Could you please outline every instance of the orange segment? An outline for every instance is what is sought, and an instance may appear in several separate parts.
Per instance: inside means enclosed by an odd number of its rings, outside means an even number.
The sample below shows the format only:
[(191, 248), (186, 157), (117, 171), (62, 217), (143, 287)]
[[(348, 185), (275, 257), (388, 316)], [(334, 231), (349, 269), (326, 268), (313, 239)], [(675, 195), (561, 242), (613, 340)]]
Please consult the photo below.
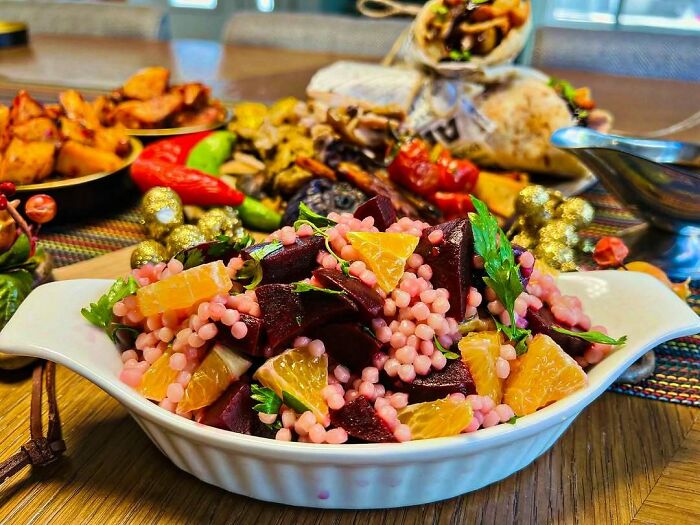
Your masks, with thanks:
[(462, 355), (463, 360), (469, 369), (479, 395), (490, 397), (496, 404), (500, 403), (502, 398), (503, 380), (496, 376), (496, 360), (500, 355), (501, 337), (499, 333), (494, 331), (472, 333), (461, 339), (458, 345)]
[(512, 368), (510, 374), (505, 383), (503, 402), (511, 406), (517, 416), (521, 416), (533, 413), (537, 410), (563, 398), (572, 393), (585, 387), (587, 383), (587, 376), (583, 369), (549, 337), (539, 333), (529, 344), (527, 353), (517, 359), (518, 366)]
[(404, 272), (406, 261), (413, 253), (418, 244), (419, 240), (416, 236), (402, 233), (366, 232), (349, 232), (347, 237), (351, 244), (359, 253), (362, 259), (376, 276), (378, 284), (382, 290), (388, 293), (396, 287)]
[(210, 298), (220, 293), (226, 293), (232, 288), (232, 282), (222, 261), (216, 261), (211, 263), (198, 266), (138, 289), (137, 294), (138, 305), (141, 312), (146, 317), (171, 310), (189, 307), (202, 300)]
[(411, 431), (411, 439), (413, 440), (452, 436), (458, 434), (469, 425), (473, 416), (471, 405), (468, 401), (455, 401), (449, 398), (414, 404), (408, 406), (398, 412), (398, 417), (401, 423), (408, 425)]
[(168, 385), (174, 382), (178, 373), (169, 366), (170, 357), (172, 353), (172, 349), (168, 348), (150, 367), (144, 374), (139, 390), (142, 395), (148, 399), (159, 402), (165, 399)]
[(242, 376), (252, 363), (235, 352), (217, 343), (211, 350), (207, 356), (193, 374), (188, 384), (183, 397), (177, 406), (177, 413), (184, 413), (208, 406), (218, 399), (231, 384)]
[(287, 392), (296, 398), (313, 412), (319, 422), (326, 422), (329, 410), (321, 391), (328, 385), (327, 371), (328, 367), (327, 357), (326, 353), (319, 357), (314, 357), (303, 347), (288, 350), (281, 354), (268, 360), (256, 371), (254, 378), (267, 387), (273, 390), (278, 396), (283, 397), (283, 392)]

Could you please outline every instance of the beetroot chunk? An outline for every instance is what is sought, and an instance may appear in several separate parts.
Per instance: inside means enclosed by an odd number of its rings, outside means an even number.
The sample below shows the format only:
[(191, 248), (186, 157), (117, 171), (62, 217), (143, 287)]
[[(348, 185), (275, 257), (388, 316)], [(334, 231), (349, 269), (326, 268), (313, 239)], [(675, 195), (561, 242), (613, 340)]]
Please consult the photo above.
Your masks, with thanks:
[(397, 218), (396, 212), (390, 199), (383, 195), (377, 195), (359, 206), (354, 213), (354, 217), (361, 220), (369, 216), (374, 217), (374, 224), (380, 231), (384, 231), (391, 225), (396, 222)]
[(366, 285), (358, 279), (346, 275), (340, 271), (333, 269), (323, 269), (318, 269), (313, 272), (314, 277), (327, 288), (335, 290), (341, 290), (345, 291), (349, 299), (353, 301), (357, 307), (361, 315), (368, 321), (373, 319), (379, 317), (383, 310), (384, 301), (376, 291)]
[[(433, 273), (431, 281), (435, 288), (446, 288), (449, 293), (450, 310), (446, 314), (455, 318), (458, 322), (464, 319), (467, 299), (471, 282), (471, 273), (474, 244), (470, 221), (466, 218), (461, 218), (443, 223), (424, 230), (416, 251), (432, 269)], [(429, 233), (440, 229), (443, 233), (443, 238), (436, 246), (428, 240)]]
[(217, 340), (221, 341), (225, 346), (252, 356), (263, 356), (263, 346), (262, 342), (263, 336), (263, 320), (247, 314), (240, 314), (240, 320), (247, 326), (248, 330), (246, 336), (242, 339), (237, 339), (232, 336), (230, 332), (230, 327), (225, 325), (221, 322), (217, 323), (218, 329)]
[(202, 411), (197, 418), (198, 423), (243, 434), (252, 434), (253, 420), (258, 419), (257, 414), (253, 409), (253, 401), (251, 397), (251, 386), (244, 381), (235, 381), (217, 401)]
[(357, 398), (348, 403), (338, 410), (332, 410), (330, 414), (332, 425), (343, 428), (349, 435), (355, 438), (366, 442), (377, 443), (395, 442), (396, 440), (388, 426), (377, 414), (370, 402), (363, 396), (358, 396)]
[[(286, 246), (262, 259), (261, 264), (263, 277), (260, 284), (277, 283), (290, 283), (307, 278), (310, 273), (317, 265), (316, 258), (319, 251), (325, 246), (323, 237), (314, 235), (309, 237), (298, 238), (294, 244)], [(249, 247), (242, 251), (241, 255), (244, 260), (251, 259), (250, 254), (270, 243), (261, 243)]]
[(577, 337), (555, 331), (553, 326), (560, 326), (566, 329), (575, 331), (575, 328), (563, 325), (557, 322), (548, 306), (543, 306), (540, 310), (534, 311), (529, 309), (526, 318), (528, 322), (528, 326), (534, 334), (542, 333), (550, 337), (568, 354), (574, 357), (583, 355), (586, 350), (592, 346), (589, 342)]
[(357, 309), (351, 301), (342, 295), (331, 295), (317, 292), (295, 293), (291, 285), (283, 284), (270, 284), (257, 287), (256, 292), (257, 299), (260, 306), (267, 337), (267, 345), (263, 353), (267, 358), (280, 350), (282, 346), (291, 341), (296, 337), (330, 321), (356, 317)]
[(361, 325), (354, 323), (330, 323), (318, 327), (308, 335), (314, 339), (321, 339), (324, 343), (326, 352), (338, 362), (348, 367), (352, 370), (359, 372), (364, 368), (373, 364), (373, 357), (383, 345), (365, 329)]
[(426, 376), (419, 376), (411, 383), (405, 383), (395, 380), (394, 389), (408, 393), (411, 403), (430, 401), (443, 398), (453, 393), (460, 393), (468, 395), (477, 393), (474, 381), (466, 364), (460, 359), (448, 360), (446, 365), (441, 371), (433, 370)]

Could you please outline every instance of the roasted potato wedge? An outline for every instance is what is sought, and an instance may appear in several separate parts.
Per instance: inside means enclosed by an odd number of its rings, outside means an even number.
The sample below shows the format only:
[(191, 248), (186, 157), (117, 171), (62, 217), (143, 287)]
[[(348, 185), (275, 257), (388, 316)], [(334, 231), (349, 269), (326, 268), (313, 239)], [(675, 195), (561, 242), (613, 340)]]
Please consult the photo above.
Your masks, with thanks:
[(60, 137), (58, 129), (53, 120), (47, 117), (38, 117), (25, 121), (24, 123), (13, 126), (11, 132), (13, 136), (26, 142), (38, 141), (43, 142), (56, 142)]
[(24, 90), (20, 90), (14, 99), (12, 105), (10, 116), (11, 121), (15, 125), (21, 124), (33, 118), (42, 117), (46, 115), (45, 110), (41, 104), (35, 100)]
[(0, 163), (0, 180), (13, 182), (19, 185), (35, 183), (44, 179), (52, 173), (54, 164), (55, 143), (49, 142), (27, 142), (13, 137), (6, 150)]
[(82, 144), (78, 142), (68, 140), (61, 148), (58, 155), (55, 171), (60, 174), (70, 177), (75, 177), (116, 170), (122, 165), (123, 161), (119, 156), (113, 153)]
[(164, 94), (168, 86), (170, 73), (168, 69), (163, 67), (149, 67), (140, 70), (126, 81), (122, 89), (124, 95), (128, 98), (140, 100), (144, 101)]
[(118, 105), (114, 114), (115, 120), (129, 128), (140, 127), (157, 127), (156, 125), (183, 107), (184, 103), (182, 95), (177, 92), (172, 92), (167, 94), (141, 101), (136, 100), (124, 102)]

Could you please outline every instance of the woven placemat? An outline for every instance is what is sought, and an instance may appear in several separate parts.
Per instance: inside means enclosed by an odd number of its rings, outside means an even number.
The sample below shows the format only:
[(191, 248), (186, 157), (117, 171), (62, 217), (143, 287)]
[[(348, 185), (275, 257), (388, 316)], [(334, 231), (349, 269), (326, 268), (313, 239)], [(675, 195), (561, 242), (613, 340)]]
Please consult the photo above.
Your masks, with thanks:
[[(132, 245), (145, 238), (136, 208), (128, 210), (103, 219), (80, 223), (46, 227), (41, 234), (41, 243), (53, 256), (56, 267), (68, 265)], [(675, 340), (655, 348), (657, 363), (656, 372), (652, 377), (638, 385), (614, 385), (610, 390), (616, 392), (647, 398), (695, 406), (700, 406), (700, 335)], [(583, 237), (594, 239), (607, 235), (617, 235), (642, 223), (628, 212), (600, 186), (596, 186), (583, 194), (597, 209), (595, 222), (582, 233)], [(693, 284), (693, 294), (688, 302), (700, 314), (700, 280)]]

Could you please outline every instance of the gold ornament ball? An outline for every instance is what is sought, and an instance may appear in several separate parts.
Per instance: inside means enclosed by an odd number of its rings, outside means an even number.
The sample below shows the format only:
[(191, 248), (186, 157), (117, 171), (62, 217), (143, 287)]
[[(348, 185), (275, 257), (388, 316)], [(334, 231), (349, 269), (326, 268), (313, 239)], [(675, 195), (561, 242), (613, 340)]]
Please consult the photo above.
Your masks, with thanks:
[(548, 190), (542, 186), (538, 185), (529, 185), (522, 189), (519, 193), (515, 204), (516, 212), (523, 216), (529, 217), (541, 214), (550, 198), (550, 194)]
[(573, 197), (563, 202), (557, 210), (558, 216), (564, 221), (571, 223), (578, 228), (589, 224), (594, 220), (595, 211), (592, 205), (582, 198), (578, 197)]
[(512, 243), (516, 244), (526, 249), (530, 249), (536, 247), (536, 238), (526, 231), (521, 231), (512, 238)]
[(242, 232), (242, 227), (241, 222), (236, 211), (229, 207), (215, 208), (204, 213), (197, 223), (197, 228), (204, 234), (205, 238), (209, 241), (215, 240), (217, 236), (224, 235), (231, 237), (239, 236)]
[(131, 268), (139, 268), (147, 264), (157, 264), (161, 262), (164, 262), (169, 258), (165, 247), (160, 243), (154, 240), (147, 240), (139, 243), (135, 248), (131, 256)]
[(556, 242), (542, 242), (537, 247), (535, 251), (535, 256), (553, 268), (560, 269), (565, 265), (575, 264), (574, 263), (575, 258), (573, 249), (562, 243)]
[(166, 245), (168, 256), (172, 257), (179, 252), (206, 242), (206, 239), (203, 233), (194, 225), (181, 225), (172, 230), (166, 240)]
[(540, 242), (557, 242), (573, 248), (579, 241), (579, 237), (573, 224), (571, 224), (562, 220), (553, 220), (544, 225), (539, 231), (539, 236)]
[(141, 208), (142, 220), (149, 236), (157, 240), (162, 240), (175, 228), (184, 224), (183, 206), (180, 197), (172, 189), (165, 187), (154, 187), (146, 192), (143, 197), (141, 203)]

